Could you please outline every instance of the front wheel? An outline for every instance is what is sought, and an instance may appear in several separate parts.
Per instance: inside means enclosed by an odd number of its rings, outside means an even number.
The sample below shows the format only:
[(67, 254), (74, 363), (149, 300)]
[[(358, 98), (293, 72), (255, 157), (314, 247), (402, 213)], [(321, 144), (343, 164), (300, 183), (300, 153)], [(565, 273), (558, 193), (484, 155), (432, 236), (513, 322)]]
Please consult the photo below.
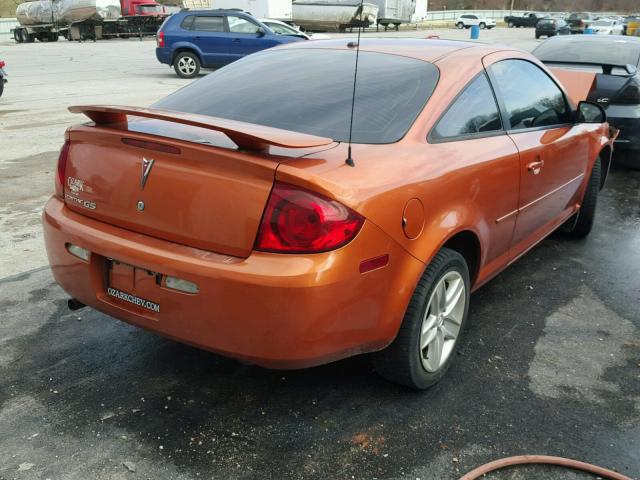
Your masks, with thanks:
[(463, 22), (458, 22), (456, 25), (457, 28), (459, 29), (463, 29), (465, 26)]
[(373, 355), (374, 365), (378, 373), (388, 380), (416, 389), (426, 389), (441, 380), (453, 361), (467, 318), (470, 293), (469, 271), (465, 260), (458, 252), (443, 247), (435, 256), (425, 271), (414, 292), (395, 340), (386, 349)]
[(601, 164), (600, 159), (597, 159), (594, 164), (584, 196), (579, 211), (562, 225), (561, 230), (575, 237), (586, 237), (592, 230), (595, 214), (598, 194), (600, 189), (601, 177)]
[(510, 28), (514, 28), (515, 26), (515, 24), (514, 23), (510, 21), (508, 24), (509, 29)]
[(198, 57), (194, 53), (188, 52), (181, 52), (174, 58), (174, 70), (179, 77), (188, 79), (193, 78), (198, 75), (201, 65)]

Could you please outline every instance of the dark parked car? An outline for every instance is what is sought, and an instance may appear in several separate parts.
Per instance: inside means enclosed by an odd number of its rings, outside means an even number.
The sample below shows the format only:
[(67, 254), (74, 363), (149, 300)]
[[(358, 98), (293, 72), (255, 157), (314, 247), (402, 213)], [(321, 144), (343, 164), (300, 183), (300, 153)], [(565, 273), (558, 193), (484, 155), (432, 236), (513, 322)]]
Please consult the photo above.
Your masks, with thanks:
[(287, 36), (277, 34), (250, 14), (237, 10), (183, 10), (169, 17), (160, 28), (157, 35), (156, 57), (160, 62), (173, 66), (177, 75), (183, 78), (194, 78), (202, 67), (216, 67), (228, 64), (249, 54), (278, 45), (304, 40), (303, 36)]
[(541, 17), (534, 13), (528, 13), (519, 16), (515, 15), (512, 15), (504, 17), (505, 22), (509, 28), (520, 27), (535, 27), (541, 18)]
[(544, 42), (532, 52), (549, 67), (565, 67), (572, 70), (577, 69), (596, 73), (595, 87), (589, 95), (588, 100), (598, 103), (606, 110), (609, 123), (621, 131), (615, 145), (619, 160), (633, 168), (640, 169), (640, 74), (637, 70), (640, 66), (640, 38), (612, 35), (603, 36), (597, 35), (555, 37)]
[(542, 36), (551, 37), (558, 35), (571, 35), (571, 29), (565, 20), (561, 19), (549, 18), (540, 19), (536, 25), (535, 38), (538, 39)]
[(590, 24), (596, 20), (596, 17), (592, 14), (588, 12), (575, 12), (571, 13), (567, 19), (567, 23), (568, 23), (571, 29), (571, 33), (575, 34), (584, 33), (585, 28), (587, 28)]

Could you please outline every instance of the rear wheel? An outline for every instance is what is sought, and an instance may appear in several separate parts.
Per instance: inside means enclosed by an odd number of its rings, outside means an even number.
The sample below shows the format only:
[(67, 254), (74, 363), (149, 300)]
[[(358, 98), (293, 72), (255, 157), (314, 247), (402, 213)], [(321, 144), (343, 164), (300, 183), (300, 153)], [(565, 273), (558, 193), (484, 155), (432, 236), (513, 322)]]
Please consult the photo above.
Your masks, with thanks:
[(396, 338), (387, 348), (373, 356), (374, 365), (379, 374), (389, 380), (416, 389), (425, 389), (439, 381), (452, 363), (467, 319), (470, 289), (469, 271), (464, 258), (454, 250), (442, 248), (436, 255), (425, 271), (415, 290)]
[(485, 29), (486, 28), (486, 24), (483, 22), (479, 24), (479, 28), (481, 29)]
[(456, 26), (458, 29), (462, 29), (466, 27), (465, 26), (463, 22), (458, 22), (456, 25)]
[(596, 210), (598, 193), (600, 189), (601, 177), (601, 162), (598, 158), (594, 164), (586, 191), (584, 195), (582, 203), (578, 212), (562, 225), (562, 231), (568, 233), (573, 236), (580, 237), (586, 237), (592, 229)]
[(177, 75), (182, 78), (193, 78), (198, 75), (201, 65), (198, 56), (190, 52), (179, 52), (174, 59), (174, 69)]

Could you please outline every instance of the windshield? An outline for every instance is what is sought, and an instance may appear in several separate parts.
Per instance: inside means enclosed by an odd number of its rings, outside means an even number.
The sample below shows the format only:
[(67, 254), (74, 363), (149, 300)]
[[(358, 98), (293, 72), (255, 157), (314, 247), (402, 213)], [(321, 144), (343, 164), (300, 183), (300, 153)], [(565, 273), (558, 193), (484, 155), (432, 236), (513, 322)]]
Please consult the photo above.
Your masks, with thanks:
[(159, 5), (140, 5), (138, 6), (137, 7), (138, 13), (144, 14), (155, 13), (161, 13), (163, 8)]
[(590, 18), (590, 14), (586, 13), (572, 13), (569, 17), (570, 20), (583, 19), (581, 20)]
[[(348, 141), (356, 52), (352, 50), (337, 50), (304, 48), (266, 51), (253, 54), (222, 68), (170, 95), (153, 106), (160, 108), (224, 118), (331, 138), (337, 141)], [(404, 136), (430, 97), (438, 80), (438, 69), (433, 65), (423, 61), (400, 56), (360, 51), (359, 58), (353, 125), (353, 143), (379, 144), (396, 142)]]
[(612, 26), (614, 22), (605, 20), (600, 20), (595, 22), (591, 25), (596, 26)]
[(544, 42), (533, 51), (534, 55), (544, 62), (583, 63), (589, 63), (609, 65), (638, 65), (640, 61), (640, 39), (628, 38), (630, 39), (602, 38), (591, 39), (581, 35), (576, 39), (572, 38), (553, 40)]
[(272, 22), (264, 21), (262, 22), (269, 27), (274, 33), (285, 35), (298, 35), (302, 36), (302, 33), (290, 26)]

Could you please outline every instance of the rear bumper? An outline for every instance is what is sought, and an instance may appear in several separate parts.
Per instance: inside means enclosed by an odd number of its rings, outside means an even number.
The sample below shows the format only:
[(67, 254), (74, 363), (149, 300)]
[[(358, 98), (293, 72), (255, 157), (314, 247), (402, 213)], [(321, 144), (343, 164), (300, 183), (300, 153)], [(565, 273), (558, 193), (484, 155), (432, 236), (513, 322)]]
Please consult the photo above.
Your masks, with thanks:
[(155, 51), (156, 53), (156, 57), (159, 62), (165, 64), (171, 64), (171, 52), (169, 48), (163, 47), (156, 47)]
[(640, 151), (640, 105), (610, 105), (607, 109), (607, 121), (613, 126), (620, 129), (620, 133), (614, 145), (615, 149), (629, 151)]
[[(272, 368), (303, 368), (382, 348), (391, 342), (396, 335), (410, 297), (424, 266), (373, 224), (366, 222), (358, 236), (348, 245), (336, 251), (312, 255), (284, 255), (255, 252), (245, 259), (211, 253), (124, 230), (80, 215), (70, 210), (58, 198), (51, 198), (45, 207), (43, 221), (46, 248), (54, 277), (64, 290), (84, 304), (129, 323), (191, 345)], [(160, 305), (160, 312), (155, 312), (107, 295), (109, 258), (151, 271), (196, 282), (200, 293), (188, 294), (155, 285), (138, 292), (138, 279), (130, 293)], [(388, 266), (363, 274), (359, 272), (359, 262), (388, 252), (390, 259)], [(68, 242), (92, 251), (88, 263), (72, 255), (65, 246)]]

